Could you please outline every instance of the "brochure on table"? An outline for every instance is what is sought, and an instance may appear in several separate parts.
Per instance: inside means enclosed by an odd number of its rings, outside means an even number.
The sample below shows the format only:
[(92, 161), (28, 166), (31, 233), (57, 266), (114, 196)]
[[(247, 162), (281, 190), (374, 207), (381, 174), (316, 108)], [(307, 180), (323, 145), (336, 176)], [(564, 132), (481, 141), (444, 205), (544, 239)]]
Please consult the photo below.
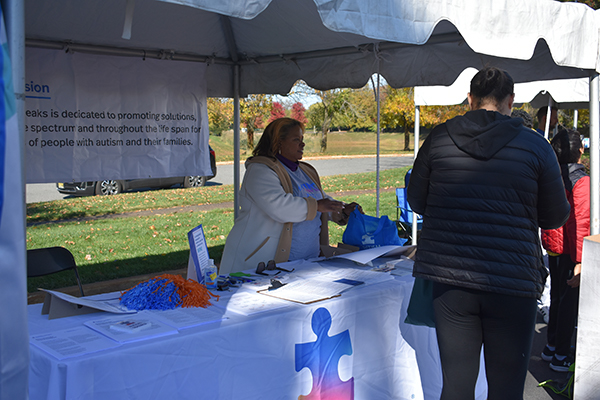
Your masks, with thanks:
[(300, 303), (307, 304), (335, 297), (340, 295), (344, 292), (358, 286), (364, 286), (379, 283), (393, 279), (389, 273), (374, 272), (369, 270), (364, 270), (352, 268), (338, 268), (327, 273), (310, 276), (298, 277), (294, 277), (290, 274), (279, 281), (285, 285), (277, 288), (259, 290), (259, 293), (269, 296)]
[(30, 343), (35, 346), (48, 353), (59, 360), (78, 356), (113, 348), (120, 346), (119, 343), (82, 325), (77, 327), (68, 329), (30, 336)]
[(226, 313), (230, 311), (247, 316), (290, 306), (291, 303), (278, 299), (264, 296), (261, 296), (255, 292), (245, 291), (238, 291), (228, 298), (226, 299), (222, 298), (219, 302), (215, 303), (215, 306), (226, 309)]
[[(254, 281), (243, 285), (247, 288), (255, 287), (258, 293), (272, 297), (303, 304), (308, 304), (338, 296), (344, 292), (357, 286), (374, 284), (394, 279), (388, 272), (377, 272), (359, 267), (353, 268), (332, 266), (332, 258), (309, 261), (296, 261), (280, 265), (293, 273), (280, 272), (272, 277), (258, 278)], [(397, 255), (406, 253), (409, 249), (398, 246), (387, 246), (383, 248), (371, 249), (353, 253), (352, 261), (360, 260), (364, 262), (368, 262), (382, 255)], [(347, 259), (350, 254), (334, 257)]]
[(416, 250), (416, 246), (405, 246), (387, 245), (358, 251), (346, 254), (337, 255), (330, 258), (337, 258), (350, 260), (365, 265), (369, 263), (376, 258), (386, 256), (391, 257), (404, 255), (410, 257)]
[(123, 343), (144, 340), (178, 333), (177, 329), (158, 320), (149, 314), (139, 314), (131, 316), (113, 317), (90, 321), (83, 323), (88, 327), (119, 343)]
[(48, 319), (52, 319), (103, 311), (119, 314), (126, 314), (138, 312), (134, 310), (129, 310), (119, 304), (119, 296), (111, 299), (92, 299), (84, 297), (75, 297), (64, 293), (43, 289), (39, 289), (47, 293), (42, 308), (42, 315), (48, 315)]
[(229, 318), (211, 308), (193, 307), (188, 308), (177, 308), (172, 310), (150, 311), (144, 311), (139, 314), (152, 313), (153, 317), (160, 321), (177, 329), (184, 329), (215, 322), (219, 322)]
[(204, 283), (204, 272), (209, 263), (209, 257), (208, 250), (202, 226), (201, 224), (188, 232), (188, 237), (190, 249), (190, 254), (188, 262), (187, 279), (191, 279), (195, 280), (199, 283)]

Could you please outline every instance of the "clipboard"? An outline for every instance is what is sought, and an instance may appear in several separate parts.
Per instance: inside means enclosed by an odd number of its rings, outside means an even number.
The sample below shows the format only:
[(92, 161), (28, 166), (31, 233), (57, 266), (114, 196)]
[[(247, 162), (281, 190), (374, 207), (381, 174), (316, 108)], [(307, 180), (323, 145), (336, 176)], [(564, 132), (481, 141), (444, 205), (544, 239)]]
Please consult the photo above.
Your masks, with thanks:
[(262, 294), (276, 298), (301, 304), (310, 304), (325, 300), (331, 299), (333, 298), (340, 297), (341, 293), (334, 295), (325, 297), (321, 297), (314, 299), (302, 301), (302, 300), (291, 298), (287, 296), (276, 295), (277, 290), (262, 289), (256, 292)]

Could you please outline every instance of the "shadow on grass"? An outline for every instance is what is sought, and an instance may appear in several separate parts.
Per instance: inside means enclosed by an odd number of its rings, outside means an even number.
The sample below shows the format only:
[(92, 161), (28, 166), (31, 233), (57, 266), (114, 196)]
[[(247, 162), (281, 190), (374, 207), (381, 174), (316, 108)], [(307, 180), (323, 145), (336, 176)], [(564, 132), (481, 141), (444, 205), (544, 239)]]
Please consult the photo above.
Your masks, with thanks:
[[(189, 250), (166, 253), (159, 255), (154, 255), (88, 265), (78, 266), (80, 277), (85, 291), (85, 286), (95, 283), (118, 279), (150, 274), (159, 275), (167, 271), (187, 268), (189, 254)], [(36, 292), (38, 288), (54, 290), (66, 287), (77, 285), (75, 275), (73, 271), (64, 271), (57, 273), (41, 277), (27, 278), (27, 289), (28, 293)], [(218, 265), (222, 255), (224, 244), (219, 246), (209, 247), (209, 257), (214, 259)]]
[[(56, 202), (56, 204), (50, 204), (50, 202), (43, 202), (39, 203), (27, 204), (27, 225), (30, 226), (54, 221), (65, 220), (72, 220), (81, 219), (91, 216), (87, 210), (73, 210), (67, 211), (67, 208), (61, 207), (61, 202)], [(103, 215), (109, 215), (116, 214), (120, 211), (117, 209), (107, 209), (103, 211)]]

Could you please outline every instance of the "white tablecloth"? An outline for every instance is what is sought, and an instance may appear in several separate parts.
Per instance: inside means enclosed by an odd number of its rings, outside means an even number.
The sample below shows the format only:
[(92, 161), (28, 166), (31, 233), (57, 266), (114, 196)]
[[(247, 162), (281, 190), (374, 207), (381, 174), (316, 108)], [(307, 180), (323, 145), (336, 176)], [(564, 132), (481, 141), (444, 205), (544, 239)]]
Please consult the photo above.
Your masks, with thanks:
[[(229, 318), (220, 322), (182, 330), (174, 335), (125, 344), (113, 349), (62, 360), (57, 359), (32, 345), (30, 368), (30, 399), (35, 400), (83, 399), (88, 400), (147, 399), (297, 399), (312, 392), (314, 375), (320, 373), (307, 368), (296, 370), (296, 345), (317, 342), (311, 323), (314, 312), (322, 308), (331, 315), (331, 324), (327, 337), (349, 337), (350, 355), (338, 355), (337, 381), (352, 382), (353, 396), (348, 399), (439, 399), (441, 387), (441, 373), (434, 329), (403, 324), (413, 281), (411, 277), (402, 277), (383, 283), (353, 288), (339, 297), (306, 305), (293, 303), (291, 307), (248, 316), (224, 311)], [(110, 315), (97, 313), (53, 320), (41, 315), (41, 305), (30, 305), (29, 310), (29, 329), (31, 335), (79, 326), (85, 322)], [(485, 384), (479, 384), (477, 399), (485, 399)], [(325, 361), (309, 360), (314, 365)]]

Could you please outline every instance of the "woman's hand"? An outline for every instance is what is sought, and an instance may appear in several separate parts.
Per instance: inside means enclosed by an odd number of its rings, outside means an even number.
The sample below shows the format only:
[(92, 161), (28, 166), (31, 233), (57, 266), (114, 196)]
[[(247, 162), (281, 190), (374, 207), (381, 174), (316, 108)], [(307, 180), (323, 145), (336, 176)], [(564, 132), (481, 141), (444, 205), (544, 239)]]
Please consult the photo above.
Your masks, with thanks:
[(580, 284), (581, 264), (582, 263), (576, 263), (574, 267), (573, 276), (571, 279), (567, 280), (567, 284), (571, 287), (574, 288), (578, 287)]
[(363, 215), (364, 213), (361, 206), (354, 202), (349, 204), (343, 203), (342, 202), (343, 206), (342, 210), (332, 214), (330, 219), (339, 225), (346, 225), (352, 212), (358, 207), (358, 209)]
[(359, 212), (362, 214), (364, 214), (364, 212), (362, 208), (358, 203), (354, 202), (348, 204), (344, 204), (343, 212), (345, 216), (349, 217), (349, 216), (354, 210), (354, 209), (358, 207)]
[(340, 201), (327, 199), (322, 199), (317, 201), (317, 211), (324, 213), (328, 212), (337, 213), (341, 213), (344, 207), (344, 203)]

